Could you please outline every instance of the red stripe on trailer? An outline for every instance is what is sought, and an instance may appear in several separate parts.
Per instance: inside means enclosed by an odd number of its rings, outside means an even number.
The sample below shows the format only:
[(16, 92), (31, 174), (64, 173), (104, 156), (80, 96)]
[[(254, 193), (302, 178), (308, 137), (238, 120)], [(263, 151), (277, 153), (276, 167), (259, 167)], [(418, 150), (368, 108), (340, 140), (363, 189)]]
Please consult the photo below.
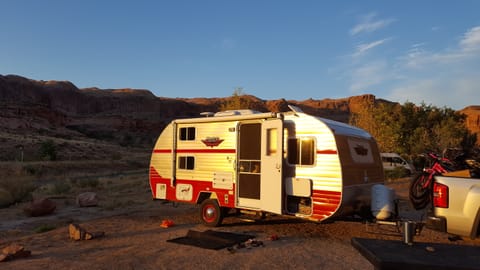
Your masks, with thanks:
[(153, 153), (171, 153), (171, 149), (155, 149), (154, 148)]
[(170, 185), (170, 178), (165, 178), (158, 174), (154, 167), (150, 167), (150, 183), (154, 199), (156, 196), (156, 188), (153, 188), (158, 184), (166, 184), (167, 190), (166, 192), (167, 196), (166, 200), (185, 202), (192, 203), (196, 203), (199, 196), (202, 192), (216, 193), (218, 201), (220, 206), (234, 208), (235, 206), (235, 202), (234, 195), (235, 185), (232, 186), (232, 190), (225, 189), (221, 189), (213, 188), (213, 184), (211, 180), (207, 181), (198, 180), (194, 180), (176, 179), (175, 184), (189, 184), (193, 187), (192, 194), (192, 201), (181, 201), (176, 199), (176, 189)]
[(312, 190), (312, 207), (313, 205), (312, 217), (321, 220), (329, 217), (333, 215), (336, 211), (340, 204), (341, 200), (341, 192), (334, 191), (316, 190)]
[(315, 153), (320, 154), (336, 154), (338, 153), (337, 150), (317, 150), (317, 152)]
[(233, 149), (177, 149), (176, 152), (179, 153), (219, 153), (226, 154), (230, 153), (231, 154), (235, 154), (237, 150)]
[[(235, 154), (237, 150), (233, 149), (178, 149), (177, 148), (176, 153), (212, 153), (231, 154)], [(167, 153), (169, 154), (173, 151), (170, 149), (155, 149), (154, 148), (153, 153)]]

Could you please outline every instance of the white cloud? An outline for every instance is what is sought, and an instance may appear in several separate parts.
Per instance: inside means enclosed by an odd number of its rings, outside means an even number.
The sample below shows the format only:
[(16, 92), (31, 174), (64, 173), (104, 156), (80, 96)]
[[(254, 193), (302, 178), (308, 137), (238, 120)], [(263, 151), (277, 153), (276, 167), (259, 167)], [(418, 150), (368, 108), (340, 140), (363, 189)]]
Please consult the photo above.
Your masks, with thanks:
[(360, 92), (379, 84), (388, 79), (387, 64), (385, 61), (379, 61), (381, 60), (367, 63), (361, 66), (354, 68), (351, 72), (351, 78), (350, 91), (356, 94)]
[(419, 104), (423, 102), (428, 105), (433, 105), (438, 107), (442, 107), (446, 106), (458, 110), (462, 109), (470, 105), (479, 105), (478, 94), (478, 85), (480, 85), (480, 78), (473, 76), (466, 76), (458, 78), (451, 78), (447, 77), (439, 78), (438, 77), (413, 80), (406, 82), (390, 91), (390, 94), (385, 98), (403, 103), (407, 101)]
[(433, 52), (423, 49), (423, 43), (420, 47), (418, 44), (413, 45), (411, 49), (401, 59), (405, 67), (418, 69), (421, 68), (431, 68), (437, 65), (446, 65), (474, 60), (476, 58), (480, 58), (480, 26), (469, 29), (463, 36), (455, 49), (446, 49), (440, 52)]
[(454, 48), (445, 48), (436, 52), (425, 49), (426, 45), (422, 43), (413, 45), (409, 51), (403, 56), (398, 59), (398, 72), (403, 75), (404, 79), (397, 81), (398, 85), (393, 88), (387, 98), (403, 102), (408, 101), (419, 103), (423, 101), (427, 104), (431, 104), (440, 107), (445, 106), (457, 109), (461, 109), (470, 105), (479, 105), (480, 65), (480, 25), (465, 31)]
[(472, 28), (464, 34), (463, 38), (460, 42), (460, 47), (463, 51), (467, 52), (478, 51), (480, 50), (480, 26), (477, 26)]
[(392, 19), (389, 19), (375, 20), (376, 15), (375, 13), (371, 13), (362, 17), (359, 23), (353, 27), (350, 31), (350, 35), (355, 35), (359, 34), (363, 32), (370, 33), (386, 27), (390, 24), (396, 20)]
[(361, 44), (357, 46), (355, 51), (352, 56), (354, 57), (358, 57), (364, 54), (368, 51), (378, 46), (383, 44), (389, 40), (391, 38), (387, 38), (385, 39), (379, 40), (369, 43), (367, 43)]
[[(458, 36), (457, 43), (452, 46), (435, 50), (429, 49), (429, 44), (424, 42), (413, 44), (406, 53), (395, 58), (369, 53), (377, 48), (386, 44), (389, 38), (361, 44), (356, 46), (341, 68), (344, 72), (339, 80), (347, 80), (349, 84), (349, 89), (352, 94), (371, 93), (379, 97), (402, 103), (408, 101), (418, 104), (423, 103), (440, 107), (444, 106), (458, 110), (470, 105), (480, 105), (479, 93), (480, 87), (480, 25), (466, 30), (463, 34)], [(370, 14), (350, 31), (351, 35), (377, 30), (392, 22), (384, 23), (389, 20), (375, 20), (375, 14)]]

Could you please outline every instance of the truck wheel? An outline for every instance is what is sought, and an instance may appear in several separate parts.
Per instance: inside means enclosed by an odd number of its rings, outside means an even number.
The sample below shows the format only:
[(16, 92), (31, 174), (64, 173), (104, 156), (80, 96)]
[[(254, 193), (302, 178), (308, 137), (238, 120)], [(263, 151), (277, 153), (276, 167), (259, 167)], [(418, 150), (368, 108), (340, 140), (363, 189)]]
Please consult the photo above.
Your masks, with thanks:
[(215, 227), (220, 225), (223, 219), (224, 214), (217, 201), (218, 200), (211, 199), (207, 199), (202, 202), (200, 208), (200, 217), (204, 225), (212, 227)]

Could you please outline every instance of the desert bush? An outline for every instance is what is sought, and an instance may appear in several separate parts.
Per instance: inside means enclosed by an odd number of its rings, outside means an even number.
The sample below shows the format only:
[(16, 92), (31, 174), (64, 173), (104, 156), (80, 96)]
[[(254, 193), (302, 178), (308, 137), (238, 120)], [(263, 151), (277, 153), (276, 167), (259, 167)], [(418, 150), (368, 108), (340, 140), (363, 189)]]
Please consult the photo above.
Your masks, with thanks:
[(5, 189), (0, 187), (0, 208), (6, 207), (14, 203), (14, 200), (10, 192)]
[(100, 184), (99, 180), (95, 178), (89, 178), (87, 179), (77, 180), (76, 183), (77, 186), (81, 188), (92, 187), (90, 188), (95, 188), (99, 186)]
[(53, 140), (46, 140), (40, 145), (39, 154), (42, 159), (47, 160), (53, 161), (57, 159), (57, 149), (56, 145)]
[(23, 169), (26, 173), (30, 175), (34, 175), (36, 174), (36, 170), (33, 166), (27, 165), (23, 167)]
[[(9, 193), (13, 200), (9, 205), (14, 204), (12, 203), (19, 202), (31, 198), (31, 193), (34, 191), (35, 187), (32, 180), (30, 178), (20, 177), (14, 178), (6, 178), (0, 179), (0, 189), (2, 189)], [(8, 198), (5, 192), (4, 194), (4, 198)], [(3, 207), (8, 206), (7, 204)]]
[(41, 233), (49, 231), (56, 229), (57, 228), (53, 225), (45, 224), (39, 226), (34, 229), (34, 232), (39, 233)]
[(69, 192), (71, 189), (71, 185), (68, 183), (64, 181), (58, 181), (56, 182), (55, 182), (52, 189), (52, 193), (57, 194), (63, 194)]

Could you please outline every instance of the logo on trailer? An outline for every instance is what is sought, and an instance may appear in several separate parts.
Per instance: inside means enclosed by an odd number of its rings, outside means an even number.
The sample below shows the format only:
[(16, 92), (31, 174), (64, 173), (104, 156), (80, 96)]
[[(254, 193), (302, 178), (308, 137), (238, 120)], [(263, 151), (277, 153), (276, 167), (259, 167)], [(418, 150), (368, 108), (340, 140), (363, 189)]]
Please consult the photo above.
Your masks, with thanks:
[(368, 153), (368, 149), (361, 145), (357, 144), (354, 148), (354, 149), (357, 154), (357, 155), (366, 156)]
[(212, 148), (217, 146), (225, 140), (218, 138), (220, 137), (208, 137), (202, 140), (202, 142), (207, 146), (212, 147)]

